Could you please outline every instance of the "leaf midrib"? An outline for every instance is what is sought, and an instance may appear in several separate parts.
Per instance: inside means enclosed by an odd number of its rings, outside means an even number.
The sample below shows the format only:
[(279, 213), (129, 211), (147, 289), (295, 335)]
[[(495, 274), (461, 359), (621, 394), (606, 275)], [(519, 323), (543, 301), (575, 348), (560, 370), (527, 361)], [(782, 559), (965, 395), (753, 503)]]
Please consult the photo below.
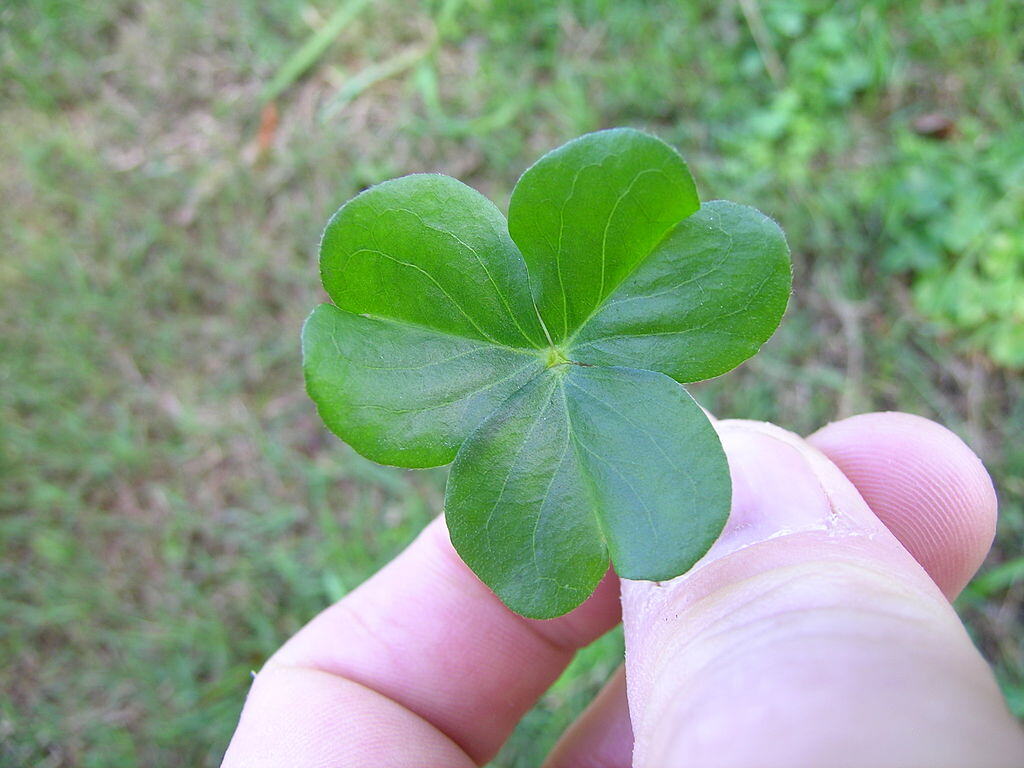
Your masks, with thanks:
[(520, 354), (538, 358), (543, 360), (549, 348), (534, 348), (516, 347), (498, 342), (488, 338), (482, 338), (461, 334), (408, 320), (370, 313), (353, 312), (332, 302), (331, 306), (340, 311), (352, 316), (361, 317), (427, 332), (462, 340), (476, 343), (483, 347), (491, 347), (499, 349), (503, 349)]

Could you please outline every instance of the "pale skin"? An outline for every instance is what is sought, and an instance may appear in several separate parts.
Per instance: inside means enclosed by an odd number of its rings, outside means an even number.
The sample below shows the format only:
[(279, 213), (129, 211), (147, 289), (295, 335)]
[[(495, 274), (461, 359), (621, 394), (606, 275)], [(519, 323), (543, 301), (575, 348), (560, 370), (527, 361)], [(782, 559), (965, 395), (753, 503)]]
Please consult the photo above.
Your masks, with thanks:
[(865, 414), (832, 424), (805, 439), (766, 423), (717, 421), (735, 484), (733, 507), (724, 535), (694, 570), (668, 583), (621, 582), (611, 573), (587, 602), (567, 616), (547, 621), (529, 621), (510, 612), (467, 568), (452, 549), (442, 520), (434, 521), (403, 553), (346, 598), (323, 612), (284, 645), (257, 675), (223, 765), (228, 768), (286, 765), (295, 768), (420, 766), (466, 768), (486, 763), (578, 650), (623, 620), (626, 639), (626, 662), (552, 751), (547, 768), (730, 768), (971, 766), (976, 768), (1024, 766), (1024, 737), (1000, 695), (992, 673), (970, 641), (950, 603), (979, 567), (993, 540), (997, 499), (982, 463), (955, 435), (935, 423), (903, 413)]

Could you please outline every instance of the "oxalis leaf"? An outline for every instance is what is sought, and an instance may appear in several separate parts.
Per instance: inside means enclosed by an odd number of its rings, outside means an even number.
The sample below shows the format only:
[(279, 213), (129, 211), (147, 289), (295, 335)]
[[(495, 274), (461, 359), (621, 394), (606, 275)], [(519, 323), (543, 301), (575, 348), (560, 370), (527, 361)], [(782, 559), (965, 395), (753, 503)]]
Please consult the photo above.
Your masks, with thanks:
[(525, 616), (545, 618), (567, 613), (590, 595), (611, 562), (621, 577), (664, 580), (685, 572), (709, 549), (725, 523), (732, 495), (728, 464), (713, 426), (681, 384), (720, 375), (754, 354), (775, 330), (786, 308), (792, 280), (788, 249), (780, 227), (754, 209), (721, 200), (700, 204), (689, 170), (677, 152), (655, 137), (628, 128), (585, 135), (549, 153), (523, 174), (512, 193), (508, 222), (488, 199), (452, 178), (436, 175), (410, 175), (372, 187), (344, 205), (329, 222), (320, 247), (322, 282), (333, 302), (314, 309), (302, 330), (303, 364), (308, 391), (326, 424), (359, 453), (378, 462), (409, 468), (452, 464), (445, 499), (446, 520), (457, 552), (509, 607)]

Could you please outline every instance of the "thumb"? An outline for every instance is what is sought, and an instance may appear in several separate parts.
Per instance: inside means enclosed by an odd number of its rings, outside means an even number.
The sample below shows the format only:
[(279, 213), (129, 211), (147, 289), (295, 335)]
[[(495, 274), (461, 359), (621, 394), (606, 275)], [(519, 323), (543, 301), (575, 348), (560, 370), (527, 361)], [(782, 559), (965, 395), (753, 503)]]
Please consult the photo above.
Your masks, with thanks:
[(1004, 766), (1020, 764), (1024, 749), (1021, 734), (1005, 707), (990, 670), (975, 649), (952, 608), (927, 573), (870, 510), (855, 488), (836, 466), (797, 436), (767, 424), (730, 421), (717, 423), (734, 480), (734, 503), (726, 531), (702, 562), (684, 576), (665, 583), (622, 582), (629, 705), (635, 740), (634, 765), (664, 768), (675, 766)]

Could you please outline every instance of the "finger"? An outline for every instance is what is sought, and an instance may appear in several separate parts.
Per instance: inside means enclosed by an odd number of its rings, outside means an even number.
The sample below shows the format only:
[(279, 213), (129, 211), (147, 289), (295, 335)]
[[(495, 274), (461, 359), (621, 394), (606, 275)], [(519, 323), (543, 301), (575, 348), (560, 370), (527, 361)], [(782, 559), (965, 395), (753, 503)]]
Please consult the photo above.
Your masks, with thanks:
[[(226, 760), (227, 765), (257, 765), (273, 744), (285, 755), (292, 749), (312, 757), (305, 764), (290, 760), (289, 765), (375, 765), (383, 745), (410, 739), (423, 731), (410, 725), (410, 717), (433, 727), (450, 742), (449, 746), (477, 763), (489, 760), (536, 698), (555, 680), (579, 647), (587, 644), (618, 623), (618, 580), (608, 577), (589, 600), (569, 615), (549, 621), (528, 621), (509, 611), (465, 565), (452, 548), (442, 519), (431, 524), (401, 555), (343, 600), (324, 611), (279, 650), (256, 678)], [(306, 707), (310, 673), (329, 677)], [(325, 718), (323, 711), (341, 712), (340, 705), (332, 706), (332, 690), (342, 696), (348, 716)], [(351, 724), (356, 717), (379, 722), (379, 726), (361, 731)], [(316, 729), (303, 726), (304, 717), (317, 719)]]
[[(842, 469), (881, 520), (920, 563), (951, 600), (975, 570), (989, 548), (995, 525), (995, 499), (990, 480), (980, 461), (954, 434), (933, 422), (905, 414), (889, 413), (858, 416), (830, 425), (807, 439)], [(624, 688), (611, 682), (606, 692), (581, 716), (580, 721), (566, 732), (552, 756), (554, 765), (575, 765), (594, 753), (597, 765), (629, 764), (615, 750), (606, 758), (603, 739), (592, 750), (587, 739), (601, 740), (606, 733), (619, 733), (628, 722)], [(733, 534), (746, 530), (750, 541), (760, 534), (734, 515)], [(620, 701), (613, 701), (607, 692), (620, 688)], [(617, 715), (621, 722), (608, 722)]]
[(842, 470), (883, 523), (924, 568), (951, 601), (974, 575), (988, 552), (995, 534), (997, 502), (992, 482), (980, 460), (953, 432), (929, 420), (908, 414), (891, 412), (859, 415), (828, 425), (808, 438), (808, 442), (823, 453)]
[(315, 669), (272, 665), (259, 673), (250, 692), (240, 723), (222, 764), (223, 768), (307, 768), (329, 766), (345, 768), (402, 768), (413, 765), (443, 766), (447, 768), (474, 768), (477, 764), (455, 742), (426, 720), (377, 692), (344, 678)]
[(626, 696), (625, 668), (620, 666), (591, 703), (562, 736), (545, 763), (545, 768), (630, 768), (633, 742)]
[(622, 582), (630, 708), (637, 766), (988, 765), (1011, 765), (1024, 748), (1018, 728), (1006, 710), (992, 676), (950, 606), (929, 576), (878, 520), (839, 469), (797, 437), (766, 425), (722, 421), (719, 426), (734, 478), (734, 503), (727, 529), (706, 558), (688, 574), (666, 583)]

